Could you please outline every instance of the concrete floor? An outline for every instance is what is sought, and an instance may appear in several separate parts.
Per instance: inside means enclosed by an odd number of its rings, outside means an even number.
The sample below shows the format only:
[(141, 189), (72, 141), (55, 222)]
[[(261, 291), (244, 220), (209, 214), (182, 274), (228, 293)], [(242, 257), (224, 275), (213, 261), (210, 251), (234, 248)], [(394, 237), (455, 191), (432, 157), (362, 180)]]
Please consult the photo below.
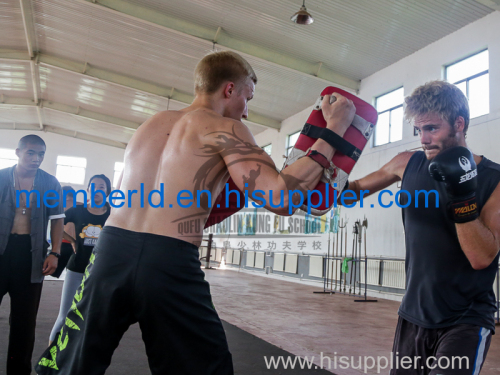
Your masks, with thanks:
[[(389, 357), (392, 349), (393, 337), (398, 317), (397, 313), (399, 302), (379, 299), (377, 303), (364, 303), (352, 302), (356, 298), (342, 295), (333, 295), (313, 294), (321, 288), (229, 270), (206, 270), (207, 279), (210, 283), (215, 305), (222, 319), (264, 340), (298, 356), (318, 357), (322, 354), (331, 358), (333, 364), (334, 356), (354, 356), (354, 364), (358, 365), (358, 356), (382, 356)], [(500, 342), (499, 335), (494, 335), (481, 375), (500, 375)], [(337, 368), (331, 372), (342, 375), (361, 375), (364, 370), (344, 369)], [(366, 373), (376, 374), (376, 368)], [(381, 370), (381, 374), (388, 374), (388, 370)]]
[[(363, 373), (363, 369), (341, 369), (339, 361), (335, 370), (334, 360), (344, 356), (353, 357), (354, 366), (359, 364), (359, 356), (383, 356), (389, 358), (397, 319), (398, 302), (379, 299), (378, 303), (355, 303), (353, 296), (313, 294), (321, 288), (230, 270), (206, 270), (207, 279), (210, 283), (214, 304), (222, 319), (236, 327), (226, 326), (229, 344), (235, 361), (235, 373), (243, 375), (272, 374), (288, 374), (288, 371), (247, 371), (258, 361), (263, 362), (263, 356), (277, 354), (272, 344), (296, 356), (315, 357), (315, 363), (320, 366), (321, 353), (332, 360), (331, 372), (341, 375), (358, 375)], [(108, 374), (147, 374), (147, 360), (138, 327), (132, 326), (122, 340), (115, 354)], [(49, 331), (57, 314), (62, 281), (46, 281), (38, 321), (34, 361), (45, 347)], [(0, 375), (4, 373), (8, 324), (8, 295), (0, 307)], [(500, 374), (500, 342), (497, 336), (493, 336), (491, 347), (481, 375)], [(261, 349), (251, 352), (260, 340), (239, 334), (236, 326), (272, 345), (260, 345)], [(376, 369), (369, 369), (367, 374), (377, 374)], [(382, 369), (379, 373), (388, 374), (388, 369)], [(316, 371), (307, 370), (300, 373), (316, 373)], [(328, 365), (328, 359), (323, 359), (323, 366)], [(282, 351), (279, 355), (288, 355)], [(134, 366), (141, 369), (134, 371)]]

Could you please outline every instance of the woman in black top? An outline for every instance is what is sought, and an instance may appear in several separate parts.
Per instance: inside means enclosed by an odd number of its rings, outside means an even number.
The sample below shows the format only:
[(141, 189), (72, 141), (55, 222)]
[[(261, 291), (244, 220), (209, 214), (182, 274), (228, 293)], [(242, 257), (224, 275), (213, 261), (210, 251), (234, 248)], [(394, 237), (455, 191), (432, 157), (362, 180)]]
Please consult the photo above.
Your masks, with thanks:
[[(54, 277), (59, 278), (62, 273), (66, 267), (69, 260), (74, 253), (73, 246), (72, 248), (71, 242), (63, 238), (61, 246), (60, 256), (58, 261), (58, 265), (56, 271), (50, 276)], [(70, 208), (74, 207), (74, 202), (76, 205), (76, 200), (74, 201), (75, 190), (70, 186), (63, 186), (62, 188), (63, 194), (66, 194), (66, 204), (64, 208), (65, 214)], [(68, 222), (64, 227), (64, 231), (72, 237), (76, 237), (74, 223)]]
[[(110, 213), (107, 203), (100, 207), (103, 204), (104, 198), (102, 194), (97, 192), (99, 190), (104, 191), (107, 197), (111, 190), (111, 185), (110, 180), (103, 174), (93, 176), (89, 182), (87, 191), (89, 200), (94, 203), (86, 206), (80, 204), (67, 210), (64, 223), (72, 222), (75, 226), (76, 239), (64, 231), (63, 238), (70, 242), (73, 248), (74, 253), (70, 258), (67, 265), (67, 271), (63, 287), (59, 315), (50, 335), (50, 342), (53, 341), (57, 333), (62, 327), (65, 321), (66, 316), (71, 307), (72, 301), (75, 294), (82, 281), (83, 277), (95, 244), (103, 227)], [(91, 200), (91, 185), (94, 185), (93, 189), (96, 193)]]

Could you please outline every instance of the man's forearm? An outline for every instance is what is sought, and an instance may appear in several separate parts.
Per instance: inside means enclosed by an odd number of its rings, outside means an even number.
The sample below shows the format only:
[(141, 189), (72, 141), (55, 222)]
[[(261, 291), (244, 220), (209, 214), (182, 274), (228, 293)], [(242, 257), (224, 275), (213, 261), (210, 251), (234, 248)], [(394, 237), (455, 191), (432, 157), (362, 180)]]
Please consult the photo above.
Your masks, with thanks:
[(456, 226), (457, 233), (462, 250), (468, 259), (474, 269), (479, 270), (488, 267), (494, 259), (498, 252), (499, 246), (498, 240), (479, 218), (470, 222), (464, 223), (457, 223)]
[(58, 218), (60, 219), (55, 219), (51, 220), (51, 235), (52, 251), (58, 253), (60, 253), (60, 249), (63, 235), (64, 227), (64, 219), (62, 218)]
[[(281, 172), (278, 177), (279, 190), (284, 192), (285, 202), (289, 202), (289, 198), (288, 196), (291, 191), (299, 192), (305, 195), (308, 190), (313, 190), (317, 185), (324, 171), (324, 169), (319, 163), (308, 157), (304, 157), (296, 161)], [(317, 151), (325, 156), (330, 161), (335, 151), (331, 145), (322, 140), (317, 140), (311, 149)], [(278, 193), (272, 197), (276, 201), (280, 198)], [(300, 197), (294, 197), (293, 201), (299, 201)]]

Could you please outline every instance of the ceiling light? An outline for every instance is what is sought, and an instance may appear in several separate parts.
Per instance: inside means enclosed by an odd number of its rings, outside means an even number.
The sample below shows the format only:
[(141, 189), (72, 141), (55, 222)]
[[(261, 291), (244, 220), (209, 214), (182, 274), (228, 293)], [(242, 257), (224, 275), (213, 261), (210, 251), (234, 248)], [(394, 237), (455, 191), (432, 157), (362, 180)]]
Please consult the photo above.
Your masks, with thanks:
[(291, 18), (291, 20), (295, 23), (303, 25), (307, 25), (312, 24), (314, 20), (312, 16), (308, 13), (306, 8), (305, 5), (305, 0), (304, 0), (302, 6), (299, 11), (294, 14)]

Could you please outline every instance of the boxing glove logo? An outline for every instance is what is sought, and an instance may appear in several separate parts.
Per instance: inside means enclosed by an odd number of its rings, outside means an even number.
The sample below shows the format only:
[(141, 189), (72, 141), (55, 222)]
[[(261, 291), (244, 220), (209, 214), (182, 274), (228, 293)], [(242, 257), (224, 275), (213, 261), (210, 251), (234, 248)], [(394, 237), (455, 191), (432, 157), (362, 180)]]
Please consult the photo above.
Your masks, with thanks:
[(465, 156), (461, 156), (459, 159), (459, 163), (462, 169), (466, 172), (470, 171), (471, 170), (471, 166), (470, 162)]
[(460, 166), (466, 173), (466, 174), (461, 176), (460, 179), (459, 184), (463, 183), (477, 176), (477, 169), (475, 169), (471, 171), (472, 168), (469, 159), (464, 156), (461, 156), (458, 161)]

